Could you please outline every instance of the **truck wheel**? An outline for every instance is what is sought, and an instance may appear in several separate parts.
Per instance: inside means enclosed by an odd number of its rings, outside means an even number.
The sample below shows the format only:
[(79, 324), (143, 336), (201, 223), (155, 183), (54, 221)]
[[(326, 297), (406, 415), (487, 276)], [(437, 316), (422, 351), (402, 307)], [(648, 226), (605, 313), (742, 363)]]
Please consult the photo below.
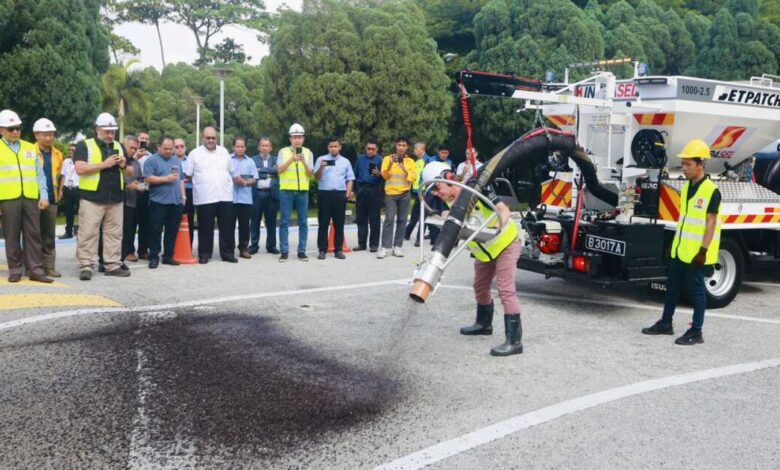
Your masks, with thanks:
[(744, 256), (740, 246), (733, 238), (724, 237), (721, 241), (719, 252), (718, 262), (714, 266), (713, 274), (705, 279), (707, 303), (708, 308), (722, 308), (730, 304), (737, 294), (740, 289), (744, 273)]

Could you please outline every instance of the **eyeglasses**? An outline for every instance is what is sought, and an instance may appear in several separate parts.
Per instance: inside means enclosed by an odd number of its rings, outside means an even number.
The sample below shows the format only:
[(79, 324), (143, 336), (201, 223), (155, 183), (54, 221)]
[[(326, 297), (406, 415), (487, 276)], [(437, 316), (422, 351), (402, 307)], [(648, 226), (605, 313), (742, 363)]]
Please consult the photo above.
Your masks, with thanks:
[(9, 127), (5, 129), (10, 132), (19, 132), (21, 131), (21, 127), (17, 126), (15, 127)]

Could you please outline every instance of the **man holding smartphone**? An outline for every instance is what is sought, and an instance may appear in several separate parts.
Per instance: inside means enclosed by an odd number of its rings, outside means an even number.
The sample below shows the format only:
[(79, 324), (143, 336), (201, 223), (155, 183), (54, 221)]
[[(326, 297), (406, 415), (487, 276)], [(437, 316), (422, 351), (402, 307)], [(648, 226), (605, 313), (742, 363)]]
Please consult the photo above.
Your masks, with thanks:
[(340, 259), (346, 259), (342, 249), (344, 241), (344, 229), (346, 206), (346, 201), (352, 199), (352, 193), (355, 177), (352, 167), (347, 159), (340, 155), (341, 145), (339, 138), (335, 137), (328, 137), (327, 142), (329, 153), (318, 158), (315, 164), (315, 176), (318, 181), (318, 234), (317, 241), (319, 253), (318, 259), (325, 259), (328, 246), (328, 230), (332, 219), (335, 232), (334, 236), (335, 258)]
[(279, 227), (280, 249), (281, 253), (279, 261), (284, 262), (288, 261), (289, 245), (289, 225), (293, 208), (297, 211), (299, 234), (297, 258), (302, 261), (308, 261), (306, 250), (308, 231), (307, 219), (308, 213), (309, 181), (313, 174), (313, 153), (307, 148), (303, 147), (305, 136), (305, 130), (300, 124), (294, 123), (288, 131), (291, 145), (280, 150), (277, 163), (280, 185), (280, 207), (281, 215)]
[(175, 243), (186, 198), (181, 161), (173, 155), (173, 137), (163, 136), (160, 141), (156, 153), (148, 159), (143, 167), (145, 182), (150, 185), (149, 197), (150, 201), (150, 216), (151, 226), (149, 250), (149, 268), (154, 269), (158, 267), (160, 259), (162, 233), (164, 228), (165, 236), (162, 251), (162, 263), (169, 265), (178, 265), (179, 263), (173, 259)]
[(381, 174), (382, 157), (378, 154), (379, 146), (377, 139), (369, 139), (365, 145), (365, 154), (360, 154), (357, 159), (354, 170), (357, 184), (356, 219), (358, 230), (358, 246), (353, 251), (367, 250), (367, 242), (371, 252), (376, 252), (379, 246), (380, 238), (381, 206), (384, 194), (384, 180)]
[[(377, 258), (381, 259), (387, 256), (388, 250), (392, 249), (392, 256), (403, 257), (402, 247), (409, 210), (411, 188), (418, 177), (415, 161), (407, 155), (409, 141), (406, 137), (398, 136), (395, 142), (395, 152), (385, 157), (382, 162), (381, 172), (385, 182), (385, 206), (386, 214), (383, 226), (382, 241), (382, 247), (377, 254)], [(395, 224), (395, 233), (393, 230)]]
[[(141, 186), (137, 194), (136, 205), (136, 219), (134, 223), (134, 231), (137, 224), (138, 240), (138, 249), (136, 253), (134, 246), (130, 252), (134, 254), (128, 258), (131, 261), (136, 261), (141, 258), (145, 260), (149, 258), (148, 252), (150, 232), (150, 198), (147, 184), (141, 181)], [(138, 144), (138, 148), (136, 152), (132, 157), (139, 162), (142, 173), (146, 161), (152, 156), (148, 149), (150, 140), (149, 132), (141, 131), (137, 133)], [(143, 175), (138, 175), (139, 179)]]
[(104, 244), (103, 254), (107, 276), (130, 277), (130, 271), (121, 269), (121, 250), (123, 226), (124, 178), (124, 171), (127, 162), (125, 148), (113, 138), (118, 127), (113, 116), (108, 113), (101, 113), (95, 121), (95, 138), (88, 139), (77, 144), (74, 157), (75, 169), (79, 176), (79, 195), (81, 200), (79, 212), (79, 230), (77, 252), (81, 280), (86, 281), (91, 280), (98, 249), (98, 239), (102, 229)]

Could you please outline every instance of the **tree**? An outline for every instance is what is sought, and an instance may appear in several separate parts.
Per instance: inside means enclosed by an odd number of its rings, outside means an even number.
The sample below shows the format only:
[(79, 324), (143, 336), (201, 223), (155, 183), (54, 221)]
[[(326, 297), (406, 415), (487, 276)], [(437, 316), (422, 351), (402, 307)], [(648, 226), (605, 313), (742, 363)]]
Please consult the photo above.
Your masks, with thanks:
[(100, 76), (109, 66), (109, 36), (100, 19), (100, 2), (96, 0), (42, 0), (34, 2), (5, 1), (0, 1), (0, 69), (2, 73), (0, 84), (0, 102), (19, 113), (28, 129), (37, 118), (45, 116), (53, 121), (60, 132), (75, 132), (85, 129), (100, 111)]
[[(589, 15), (568, 0), (490, 0), (473, 20), (477, 48), (467, 58), (467, 68), (501, 73), (506, 72), (534, 78), (543, 78), (548, 70), (555, 71), (561, 76), (568, 64), (604, 58), (604, 41), (599, 24)], [(490, 155), (516, 138), (533, 124), (533, 115), (517, 112), (520, 105), (519, 101), (474, 97), (471, 101), (473, 105), (473, 120), (475, 128), (475, 142), (482, 154)]]
[(231, 38), (227, 38), (211, 49), (201, 52), (200, 57), (195, 63), (196, 66), (211, 64), (242, 64), (251, 59), (245, 53), (242, 45), (237, 43)]
[(124, 138), (126, 116), (129, 112), (140, 116), (144, 116), (148, 113), (149, 107), (148, 97), (141, 88), (137, 72), (130, 72), (131, 67), (136, 64), (138, 60), (132, 60), (125, 64), (111, 65), (102, 78), (102, 98), (101, 102), (102, 110), (118, 115), (119, 133), (120, 140)]
[(325, 137), (332, 134), (341, 136), (349, 146), (358, 146), (373, 136), (388, 144), (399, 134), (436, 143), (444, 141), (452, 102), (442, 59), (438, 56), (435, 43), (427, 37), (423, 12), (411, 1), (388, 2), (368, 9), (363, 2), (352, 3), (338, 0), (304, 1), (303, 13), (284, 11), (269, 39), (270, 53), (262, 62), (267, 71), (265, 103), (275, 121), (273, 131), (280, 137), (292, 122), (301, 122), (307, 130), (307, 141), (316, 146), (322, 145)]
[(222, 31), (223, 27), (229, 25), (242, 25), (251, 26), (256, 24), (267, 16), (264, 11), (264, 4), (262, 0), (168, 0), (164, 2), (170, 10), (169, 17), (172, 21), (185, 25), (193, 32), (200, 56), (198, 60), (203, 63), (209, 62), (206, 55), (210, 49), (210, 42), (215, 35)]
[[(699, 76), (727, 80), (741, 80), (764, 73), (778, 73), (778, 58), (767, 45), (777, 49), (777, 44), (769, 44), (775, 37), (774, 33), (780, 34), (773, 26), (764, 20), (760, 20), (745, 12), (737, 13), (736, 17), (727, 8), (722, 8), (716, 15), (694, 64), (689, 73)], [(769, 36), (764, 36), (762, 32)]]
[(160, 29), (160, 22), (167, 18), (171, 11), (171, 7), (166, 1), (160, 0), (117, 0), (109, 7), (117, 13), (119, 21), (134, 21), (155, 26), (158, 37), (162, 64), (163, 69), (166, 65), (163, 41)]

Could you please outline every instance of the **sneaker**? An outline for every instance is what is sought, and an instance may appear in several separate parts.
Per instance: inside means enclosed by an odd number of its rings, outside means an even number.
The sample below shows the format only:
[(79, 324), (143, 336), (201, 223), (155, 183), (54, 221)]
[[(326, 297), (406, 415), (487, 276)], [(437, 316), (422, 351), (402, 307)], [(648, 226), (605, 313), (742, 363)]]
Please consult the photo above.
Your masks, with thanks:
[(317, 258), (319, 260), (325, 260), (326, 258), (326, 252), (324, 251), (320, 251)]
[(309, 261), (309, 259), (307, 255), (303, 252), (299, 252), (297, 256), (300, 261), (304, 261), (305, 262)]
[(279, 262), (286, 262), (288, 259), (288, 253), (281, 253), (280, 257), (279, 258)]
[(123, 270), (118, 268), (112, 271), (108, 271), (104, 274), (107, 276), (122, 277), (130, 277), (132, 273), (128, 270)]
[(690, 328), (680, 337), (675, 340), (675, 343), (679, 345), (692, 345), (704, 343), (703, 338), (702, 331), (699, 329)]
[(387, 250), (384, 248), (382, 248), (378, 250), (376, 257), (379, 259), (384, 259), (387, 255)]
[(402, 249), (399, 247), (393, 247), (392, 251), (392, 255), (396, 257), (403, 257), (404, 255)]
[(87, 281), (91, 280), (92, 276), (92, 271), (90, 270), (81, 270), (79, 275), (79, 279), (82, 281)]
[(650, 327), (642, 329), (642, 333), (648, 335), (673, 335), (674, 333), (673, 327), (672, 323), (666, 323), (660, 320)]

